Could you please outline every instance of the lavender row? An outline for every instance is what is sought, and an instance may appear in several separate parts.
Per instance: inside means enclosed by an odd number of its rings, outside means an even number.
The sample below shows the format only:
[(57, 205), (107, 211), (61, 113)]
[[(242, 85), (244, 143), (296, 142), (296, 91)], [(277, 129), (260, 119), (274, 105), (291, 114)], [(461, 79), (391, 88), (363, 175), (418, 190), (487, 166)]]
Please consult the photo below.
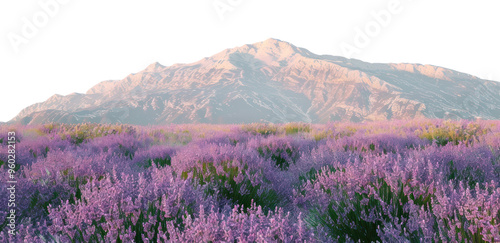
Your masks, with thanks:
[[(356, 124), (352, 123), (313, 124), (179, 125), (147, 127), (120, 125), (86, 124), (75, 125), (53, 124), (34, 126), (0, 126), (0, 166), (5, 177), (1, 175), (0, 238), (8, 242), (226, 242), (443, 242), (500, 242), (500, 121), (474, 121), (412, 120)], [(8, 234), (7, 177), (7, 134), (15, 130), (16, 136), (16, 222), (17, 236)]]

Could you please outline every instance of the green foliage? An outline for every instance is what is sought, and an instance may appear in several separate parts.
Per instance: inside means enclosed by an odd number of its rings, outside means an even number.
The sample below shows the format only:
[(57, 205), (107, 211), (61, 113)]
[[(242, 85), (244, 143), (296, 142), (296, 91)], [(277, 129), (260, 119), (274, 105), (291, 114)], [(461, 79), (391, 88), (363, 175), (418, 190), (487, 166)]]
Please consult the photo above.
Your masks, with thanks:
[(257, 134), (266, 135), (264, 136), (271, 135), (276, 135), (278, 130), (278, 128), (276, 125), (272, 124), (250, 124), (248, 125), (243, 125), (241, 129), (246, 132), (248, 132), (255, 135)]
[[(328, 229), (330, 235), (334, 238), (338, 238), (340, 242), (347, 242), (344, 240), (348, 237), (356, 242), (380, 242), (381, 240), (377, 233), (377, 229), (383, 229), (384, 222), (390, 222), (396, 218), (403, 223), (403, 227), (405, 227), (410, 216), (408, 211), (403, 208), (410, 200), (415, 204), (427, 210), (431, 210), (431, 199), (434, 192), (428, 192), (417, 197), (412, 193), (408, 195), (404, 193), (404, 188), (411, 185), (407, 183), (404, 184), (400, 182), (398, 188), (391, 188), (384, 179), (379, 178), (377, 183), (371, 183), (369, 186), (373, 188), (378, 198), (374, 194), (355, 192), (353, 198), (349, 198), (348, 192), (340, 188), (343, 196), (343, 200), (330, 202), (326, 211), (321, 208), (316, 208), (312, 209), (307, 220), (313, 227), (322, 226)], [(411, 242), (419, 242), (419, 236), (420, 232), (410, 232)], [(382, 217), (368, 217), (370, 214), (375, 215), (379, 215)], [(326, 193), (333, 193), (330, 189), (326, 189)]]
[[(40, 212), (40, 211), (44, 213), (44, 215), (48, 215), (49, 214), (48, 210), (48, 206), (51, 205), (58, 205), (60, 202), (61, 198), (58, 192), (54, 191), (51, 195), (41, 195), (40, 191), (37, 188), (32, 195), (30, 197), (29, 208), (28, 206), (29, 211), (35, 210), (34, 211)], [(22, 215), (28, 217), (30, 216), (28, 215)]]
[(59, 172), (62, 177), (64, 182), (68, 184), (72, 189), (69, 196), (69, 203), (74, 204), (78, 201), (82, 199), (82, 194), (81, 187), (94, 180), (100, 181), (106, 178), (104, 175), (84, 176), (75, 176), (72, 168), (67, 168), (69, 169), (62, 170)]
[(136, 130), (133, 126), (125, 125), (118, 125), (96, 124), (85, 123), (85, 124), (70, 125), (66, 124), (51, 124), (45, 125), (41, 128), (41, 132), (50, 133), (56, 131), (60, 134), (63, 139), (65, 139), (69, 136), (71, 143), (78, 145), (86, 141), (88, 141), (98, 137), (101, 137), (110, 135), (126, 133), (129, 134), (135, 134)]
[(310, 170), (303, 174), (299, 176), (299, 180), (301, 183), (305, 183), (308, 181), (312, 182), (316, 181), (318, 175), (324, 172), (325, 169), (329, 170), (327, 171), (333, 173), (337, 172), (341, 172), (345, 173), (345, 168), (339, 168), (331, 166), (327, 166), (323, 168), (318, 170), (314, 169), (316, 168), (311, 168)]
[(153, 130), (149, 132), (149, 136), (153, 138), (153, 143), (156, 144), (182, 145), (186, 145), (187, 144), (193, 140), (193, 136), (190, 132), (186, 130), (182, 131), (166, 131), (162, 129), (158, 129), (160, 130)]
[(320, 141), (328, 137), (329, 133), (328, 135), (328, 132), (326, 132), (322, 131), (324, 132), (319, 132), (314, 134), (313, 137), (316, 142)]
[[(482, 219), (475, 217), (469, 218), (463, 214), (466, 214), (457, 209), (449, 218), (442, 218), (446, 229), (447, 236), (445, 233), (444, 237), (451, 241), (451, 237), (450, 233), (453, 226), (455, 234), (453, 236), (457, 239), (461, 238), (463, 242), (482, 243), (495, 242), (493, 238), (486, 240), (483, 239), (483, 234), (492, 235), (491, 231), (482, 227), (477, 223)], [(497, 216), (492, 218), (492, 225), (499, 225), (500, 221), (500, 212), (498, 212)], [(470, 229), (477, 226), (477, 230), (473, 233)], [(483, 210), (481, 207), (476, 210), (483, 212)], [(487, 212), (490, 216), (494, 212), (489, 211)], [(467, 210), (470, 215), (471, 209), (462, 209)]]
[(122, 154), (126, 157), (130, 158), (131, 161), (135, 155), (135, 150), (134, 152), (133, 148), (128, 148), (124, 146), (121, 144), (119, 144), (119, 148)]
[[(253, 184), (247, 176), (257, 172), (250, 172), (247, 165), (240, 168), (232, 165), (231, 161), (225, 161), (220, 164), (224, 170), (217, 172), (217, 169), (212, 162), (201, 162), (201, 168), (195, 167), (188, 171), (183, 171), (180, 177), (187, 180), (190, 174), (194, 182), (200, 185), (207, 185), (206, 194), (211, 196), (218, 192), (218, 195), (230, 200), (235, 204), (243, 205), (245, 209), (251, 208), (252, 202), (271, 210), (279, 205), (279, 196), (274, 190), (262, 188), (263, 184)], [(244, 177), (241, 182), (237, 182), (235, 178), (239, 175)]]
[(447, 122), (441, 126), (437, 125), (430, 125), (426, 127), (422, 127), (421, 130), (416, 131), (417, 135), (421, 138), (427, 139), (431, 142), (435, 142), (439, 146), (444, 146), (450, 143), (457, 145), (461, 142), (463, 142), (467, 145), (474, 143), (476, 138), (489, 132), (489, 128), (482, 129), (479, 124), (470, 123), (466, 127), (462, 127), (457, 124), (449, 122)]
[(375, 150), (375, 146), (372, 142), (369, 146), (369, 148), (372, 152), (373, 151)]
[(469, 188), (474, 189), (477, 183), (479, 183), (480, 187), (484, 189), (484, 185), (485, 171), (480, 168), (473, 168), (475, 167), (469, 165), (464, 169), (459, 171), (456, 167), (453, 161), (451, 161), (447, 164), (449, 165), (449, 170), (447, 179), (452, 181), (457, 187), (459, 183), (467, 183), (465, 184), (469, 186)]
[(291, 135), (301, 133), (307, 133), (311, 132), (311, 127), (309, 124), (297, 123), (289, 123), (285, 125), (284, 125), (283, 129), (285, 130), (285, 134), (287, 135)]
[(166, 157), (162, 158), (149, 159), (143, 164), (139, 164), (139, 166), (144, 168), (146, 169), (151, 167), (153, 163), (158, 167), (161, 168), (161, 167), (170, 166), (171, 164), (171, 157), (167, 155)]
[[(154, 236), (148, 240), (151, 242), (162, 242), (159, 236), (160, 230), (167, 233), (168, 236), (167, 224), (172, 221), (176, 227), (183, 228), (182, 216), (194, 214), (194, 209), (195, 205), (185, 205), (184, 211), (180, 206), (176, 212), (172, 212), (168, 215), (157, 206), (162, 204), (163, 197), (161, 197), (156, 200), (149, 202), (147, 208), (141, 209), (136, 214), (123, 212), (122, 205), (118, 204), (118, 218), (112, 219), (113, 220), (120, 221), (124, 229), (129, 229), (136, 234), (135, 235), (134, 242), (145, 242), (143, 236), (150, 235)], [(90, 242), (105, 242), (106, 236), (108, 234), (102, 225), (112, 222), (107, 222), (104, 216), (103, 216), (98, 220), (93, 219), (91, 224), (86, 227), (94, 226), (95, 230), (94, 234), (90, 235)], [(74, 237), (68, 236), (73, 242), (85, 242), (83, 235), (84, 235), (85, 228), (78, 228)], [(146, 228), (144, 226), (151, 222), (150, 217), (155, 218), (155, 223)], [(115, 242), (124, 242), (118, 236)], [(112, 214), (116, 212), (108, 212)], [(126, 232), (118, 232), (119, 234)]]
[[(284, 148), (279, 148), (273, 151), (269, 146), (263, 146), (258, 148), (257, 149), (259, 155), (265, 158), (268, 158), (275, 162), (276, 166), (280, 168), (282, 170), (287, 170), (290, 165), (290, 162), (295, 163), (298, 158), (298, 154), (294, 154), (294, 151), (290, 148), (282, 149)], [(289, 158), (287, 161), (287, 156)]]

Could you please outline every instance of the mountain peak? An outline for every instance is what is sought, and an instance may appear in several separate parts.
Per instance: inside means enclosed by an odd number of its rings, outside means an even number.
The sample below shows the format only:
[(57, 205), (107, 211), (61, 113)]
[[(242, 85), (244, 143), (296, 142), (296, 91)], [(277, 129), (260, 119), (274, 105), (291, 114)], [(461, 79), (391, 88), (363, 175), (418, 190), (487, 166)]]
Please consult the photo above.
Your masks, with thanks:
[(52, 95), (52, 96), (47, 99), (49, 100), (56, 100), (64, 96), (59, 94), (56, 94)]
[(288, 49), (290, 50), (292, 49), (296, 49), (296, 47), (289, 43), (284, 41), (279, 40), (279, 39), (270, 38), (266, 40), (252, 45), (259, 49), (278, 50), (280, 51)]
[(291, 45), (291, 44), (285, 41), (280, 40), (275, 38), (269, 38), (261, 42), (257, 42), (260, 43), (267, 45), (275, 45), (284, 44)]
[(225, 55), (230, 55), (236, 53), (244, 53), (252, 55), (256, 59), (258, 59), (269, 65), (279, 65), (278, 63), (281, 61), (286, 60), (292, 57), (296, 54), (301, 52), (301, 50), (295, 46), (287, 42), (278, 39), (270, 38), (264, 41), (252, 44), (248, 44), (232, 49), (226, 50)]
[(152, 72), (154, 72), (160, 70), (158, 69), (162, 69), (166, 67), (162, 65), (158, 62), (155, 62), (151, 64), (143, 71)]
[(479, 117), (486, 119), (500, 119), (500, 84), (483, 80), (435, 66), (411, 64), (374, 64), (351, 59), (315, 54), (284, 41), (271, 38), (261, 42), (228, 49), (191, 64), (176, 64), (167, 68), (157, 62), (153, 63), (140, 73), (130, 75), (121, 80), (101, 82), (89, 90), (86, 95), (77, 94), (62, 96), (56, 95), (44, 102), (32, 105), (20, 112), (13, 121), (33, 124), (52, 122), (122, 122), (134, 124), (206, 123), (241, 123), (264, 122), (283, 123), (292, 121), (322, 123), (334, 121), (359, 121), (415, 118), (423, 117), (449, 119), (453, 118), (472, 119)]

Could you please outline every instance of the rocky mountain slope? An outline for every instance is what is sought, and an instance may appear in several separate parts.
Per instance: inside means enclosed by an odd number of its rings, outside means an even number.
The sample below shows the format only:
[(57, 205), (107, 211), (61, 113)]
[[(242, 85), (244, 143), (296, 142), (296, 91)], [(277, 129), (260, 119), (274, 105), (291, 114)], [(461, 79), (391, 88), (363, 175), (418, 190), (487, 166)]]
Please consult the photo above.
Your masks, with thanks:
[(397, 119), (408, 119), (417, 117), (462, 119), (500, 119), (500, 83), (481, 79), (473, 76), (436, 66), (413, 64), (375, 64), (335, 56), (319, 55), (280, 40), (269, 39), (262, 42), (225, 50), (215, 55), (190, 64), (177, 64), (167, 67), (155, 62), (139, 73), (132, 74), (121, 80), (101, 82), (93, 87), (85, 94), (74, 93), (66, 96), (55, 95), (44, 102), (32, 105), (22, 110), (11, 122), (29, 124), (57, 122), (62, 123), (81, 123), (85, 122), (138, 124), (199, 123), (305, 122), (322, 123), (333, 121), (363, 121)]

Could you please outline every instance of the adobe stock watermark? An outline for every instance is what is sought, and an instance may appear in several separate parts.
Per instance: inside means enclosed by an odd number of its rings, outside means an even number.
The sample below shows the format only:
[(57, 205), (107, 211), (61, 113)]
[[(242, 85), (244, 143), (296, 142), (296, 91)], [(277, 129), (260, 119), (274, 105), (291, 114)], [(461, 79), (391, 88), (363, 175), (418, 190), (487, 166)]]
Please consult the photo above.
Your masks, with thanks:
[(15, 131), (11, 131), (7, 133), (8, 139), (7, 143), (8, 163), (8, 175), (7, 179), (8, 187), (7, 186), (8, 195), (7, 199), (8, 201), (8, 205), (6, 221), (7, 225), (6, 224), (7, 231), (9, 235), (16, 235), (17, 220), (16, 191), (16, 186), (17, 182), (16, 177), (16, 135)]
[(221, 21), (224, 21), (225, 17), (224, 15), (229, 12), (231, 12), (233, 11), (239, 6), (243, 3), (243, 0), (216, 0), (213, 2), (213, 6), (215, 10)]
[(381, 34), (383, 28), (385, 28), (389, 26), (394, 18), (394, 16), (401, 14), (404, 10), (404, 2), (410, 2), (414, 0), (390, 0), (387, 5), (385, 9), (378, 11), (372, 11), (370, 14), (372, 19), (368, 22), (361, 28), (359, 26), (355, 28), (355, 34), (351, 42), (343, 42), (340, 44), (340, 48), (344, 57), (351, 58), (355, 54), (360, 54), (363, 49), (369, 46), (372, 40)]
[(39, 10), (33, 14), (30, 18), (25, 17), (21, 18), (22, 24), (21, 28), (19, 32), (10, 32), (6, 35), (12, 47), (16, 53), (18, 53), (22, 45), (25, 45), (39, 34), (40, 30), (47, 26), (51, 20), (58, 14), (62, 6), (66, 5), (70, 0), (39, 0), (38, 2)]

